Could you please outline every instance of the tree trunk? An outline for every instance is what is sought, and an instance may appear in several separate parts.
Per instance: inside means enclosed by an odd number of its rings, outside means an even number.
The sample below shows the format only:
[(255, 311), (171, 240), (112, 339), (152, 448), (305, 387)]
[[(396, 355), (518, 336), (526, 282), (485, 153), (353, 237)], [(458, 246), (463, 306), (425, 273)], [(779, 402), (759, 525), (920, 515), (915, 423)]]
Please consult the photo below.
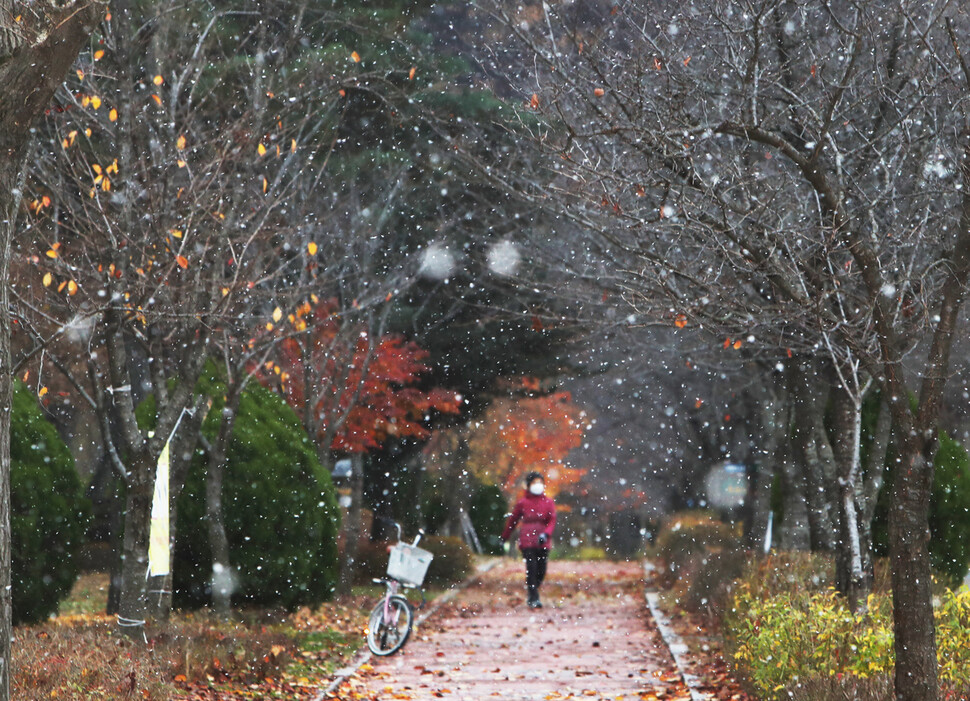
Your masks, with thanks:
[(54, 92), (104, 10), (104, 5), (98, 2), (87, 3), (78, 8), (72, 3), (36, 2), (30, 8), (39, 21), (21, 22), (12, 3), (5, 2), (0, 5), (0, 410), (0, 556), (0, 701), (9, 700), (12, 621), (10, 586), (10, 409), (12, 404), (11, 321), (9, 302), (9, 271), (12, 240), (16, 233), (16, 220), (22, 197), (21, 177), (30, 127), (48, 105)]
[(111, 542), (114, 556), (109, 575), (109, 584), (106, 607), (106, 614), (115, 615), (119, 613), (122, 586), (123, 566), (123, 511), (120, 496), (116, 492), (112, 497), (116, 510), (111, 516)]
[(208, 526), (208, 533), (212, 562), (212, 571), (211, 580), (213, 609), (220, 618), (227, 618), (231, 613), (231, 596), (234, 588), (228, 538), (225, 527), (222, 504), (223, 477), (226, 460), (225, 453), (217, 447), (210, 457), (206, 483), (206, 514)]
[(830, 552), (835, 548), (836, 538), (835, 506), (837, 502), (832, 497), (830, 481), (834, 481), (834, 466), (824, 464), (828, 456), (822, 445), (827, 443), (824, 427), (825, 395), (819, 393), (820, 385), (825, 379), (818, 364), (806, 361), (798, 364), (795, 372), (793, 392), (794, 404), (794, 425), (793, 444), (795, 459), (800, 463), (805, 475), (805, 491), (812, 550)]
[(780, 461), (782, 481), (783, 516), (779, 529), (779, 537), (782, 549), (797, 550), (809, 550), (811, 546), (811, 540), (804, 471), (800, 469), (800, 465), (789, 455), (784, 455)]
[(928, 547), (929, 535), (928, 516), (932, 477), (932, 465), (924, 456), (923, 447), (915, 436), (907, 436), (900, 441), (901, 455), (894, 472), (889, 523), (889, 544), (892, 584), (896, 659), (895, 670), (895, 695), (901, 701), (934, 701), (937, 697), (937, 666), (934, 618), (931, 595), (930, 566)]
[(10, 419), (12, 403), (11, 338), (11, 322), (8, 285), (11, 245), (19, 200), (19, 175), (21, 167), (20, 159), (6, 159), (0, 153), (0, 196), (3, 206), (0, 212), (0, 409), (0, 505), (0, 700), (9, 700), (10, 674), (7, 662), (10, 658), (12, 629), (11, 588), (10, 496)]
[(363, 490), (363, 455), (354, 453), (351, 457), (350, 494), (350, 503), (344, 527), (344, 553), (339, 575), (337, 590), (338, 596), (347, 596), (351, 594), (354, 577), (357, 566), (358, 546), (361, 529)]
[(119, 602), (118, 621), (122, 631), (133, 637), (143, 637), (147, 614), (146, 579), (151, 507), (153, 497), (154, 477), (153, 466), (133, 463), (130, 480), (126, 492), (122, 554), (122, 583)]
[(459, 431), (456, 441), (456, 445), (449, 462), (449, 480), (450, 488), (446, 490), (447, 498), (447, 516), (442, 529), (442, 535), (461, 538), (464, 536), (463, 515), (467, 511), (470, 498), (470, 482), (467, 469), (468, 449), (467, 441), (463, 433)]
[(860, 525), (861, 465), (861, 398), (854, 397), (842, 387), (836, 387), (835, 392), (835, 428), (834, 452), (838, 466), (839, 512), (839, 536), (836, 552), (836, 588), (847, 597), (850, 609), (854, 613), (871, 589), (872, 581), (864, 569), (864, 561), (868, 559), (871, 543), (863, 541)]

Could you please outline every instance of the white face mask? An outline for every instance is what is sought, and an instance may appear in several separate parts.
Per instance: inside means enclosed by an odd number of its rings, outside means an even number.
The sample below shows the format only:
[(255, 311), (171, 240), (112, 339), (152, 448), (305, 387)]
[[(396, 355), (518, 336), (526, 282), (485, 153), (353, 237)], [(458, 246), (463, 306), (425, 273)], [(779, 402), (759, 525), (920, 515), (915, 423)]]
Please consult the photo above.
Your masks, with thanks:
[(544, 493), (544, 484), (540, 481), (534, 481), (529, 487), (529, 492), (535, 495), (540, 495)]

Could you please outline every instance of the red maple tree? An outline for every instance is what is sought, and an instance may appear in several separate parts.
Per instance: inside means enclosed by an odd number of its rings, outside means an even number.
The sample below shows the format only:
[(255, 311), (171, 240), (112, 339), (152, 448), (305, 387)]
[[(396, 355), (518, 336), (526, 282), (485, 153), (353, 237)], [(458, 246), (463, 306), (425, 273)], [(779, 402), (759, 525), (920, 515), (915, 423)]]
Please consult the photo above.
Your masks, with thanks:
[(288, 403), (303, 415), (306, 429), (318, 439), (321, 452), (330, 450), (348, 453), (363, 453), (380, 446), (390, 437), (424, 438), (429, 434), (425, 422), (430, 412), (459, 413), (460, 395), (438, 388), (423, 390), (415, 386), (428, 368), (425, 362), (429, 354), (417, 344), (397, 334), (374, 335), (363, 323), (349, 323), (341, 316), (336, 299), (302, 304), (288, 319), (295, 332), (279, 342), (274, 358), (265, 364), (259, 375), (263, 383), (277, 387)]
[[(553, 495), (577, 482), (586, 471), (567, 466), (564, 461), (570, 451), (580, 445), (586, 424), (585, 413), (573, 403), (570, 392), (555, 392), (540, 396), (503, 398), (494, 400), (479, 422), (474, 425), (469, 440), (469, 464), (473, 472), (484, 482), (496, 484), (510, 495), (516, 492), (524, 475), (532, 469), (543, 473), (549, 493)], [(537, 382), (523, 377), (522, 386), (528, 388)]]

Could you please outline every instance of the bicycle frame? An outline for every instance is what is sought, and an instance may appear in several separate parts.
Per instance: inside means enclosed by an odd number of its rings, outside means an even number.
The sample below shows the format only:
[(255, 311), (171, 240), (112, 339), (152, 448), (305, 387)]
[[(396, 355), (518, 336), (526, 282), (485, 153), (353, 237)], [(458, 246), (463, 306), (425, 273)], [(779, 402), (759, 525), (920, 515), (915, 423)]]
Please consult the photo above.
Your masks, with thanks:
[(383, 620), (386, 625), (397, 625), (397, 617), (401, 614), (398, 608), (392, 616), (390, 609), (390, 602), (393, 596), (397, 594), (402, 588), (400, 582), (394, 579), (387, 578), (383, 580), (386, 586), (386, 591), (383, 600)]

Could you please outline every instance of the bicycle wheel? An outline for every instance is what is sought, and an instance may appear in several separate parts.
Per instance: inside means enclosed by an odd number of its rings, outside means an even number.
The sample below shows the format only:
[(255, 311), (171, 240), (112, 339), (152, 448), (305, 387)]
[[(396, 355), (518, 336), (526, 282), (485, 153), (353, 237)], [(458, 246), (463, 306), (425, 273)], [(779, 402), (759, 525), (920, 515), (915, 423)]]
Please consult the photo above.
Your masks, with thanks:
[(367, 644), (372, 653), (379, 656), (386, 656), (395, 653), (406, 643), (413, 625), (413, 613), (410, 605), (404, 597), (397, 595), (390, 597), (385, 618), (383, 598), (372, 611), (370, 615), (367, 633)]

